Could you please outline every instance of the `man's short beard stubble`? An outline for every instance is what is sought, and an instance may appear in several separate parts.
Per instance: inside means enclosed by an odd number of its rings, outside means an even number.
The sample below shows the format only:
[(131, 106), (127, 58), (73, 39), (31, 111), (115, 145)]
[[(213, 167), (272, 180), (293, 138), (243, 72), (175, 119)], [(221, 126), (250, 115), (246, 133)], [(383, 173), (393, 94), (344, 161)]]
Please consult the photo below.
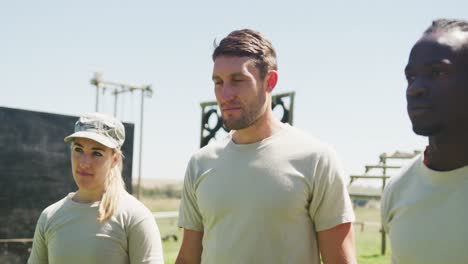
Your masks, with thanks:
[(252, 125), (256, 120), (258, 115), (258, 109), (256, 109), (257, 111), (250, 111), (241, 116), (239, 119), (230, 121), (223, 118), (223, 120), (224, 126), (230, 130), (240, 130), (248, 127)]
[(230, 121), (223, 118), (223, 122), (224, 126), (230, 130), (239, 130), (244, 129), (249, 127), (260, 117), (263, 106), (264, 102), (265, 104), (266, 97), (260, 97), (262, 98), (257, 98), (258, 100), (257, 101), (243, 107), (244, 108), (241, 109), (246, 110), (240, 118), (236, 120), (232, 120)]

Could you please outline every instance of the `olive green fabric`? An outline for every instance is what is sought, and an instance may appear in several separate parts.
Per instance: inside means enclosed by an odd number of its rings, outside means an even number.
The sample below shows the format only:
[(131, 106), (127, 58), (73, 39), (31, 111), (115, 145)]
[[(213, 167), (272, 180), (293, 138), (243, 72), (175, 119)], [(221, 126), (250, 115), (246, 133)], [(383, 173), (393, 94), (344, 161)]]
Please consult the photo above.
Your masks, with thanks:
[(244, 263), (320, 263), (316, 233), (353, 220), (354, 216), (351, 203), (347, 192), (344, 174), (335, 154), (331, 149), (314, 138), (286, 124), (281, 131), (270, 137), (257, 143), (242, 145), (235, 144), (230, 137), (210, 144), (193, 155), (187, 169), (179, 216), (179, 226), (189, 230), (204, 231), (203, 242), (202, 263)]
[(115, 264), (140, 263), (163, 264), (162, 248), (159, 231), (153, 216), (147, 208), (127, 192), (122, 196), (119, 208), (115, 215), (108, 220), (100, 224), (97, 219), (97, 214), (99, 202), (87, 204), (77, 203), (71, 200), (72, 192), (67, 197), (48, 207), (43, 211), (38, 221), (35, 232), (32, 251), (28, 263), (33, 264), (40, 264), (44, 263), (53, 264), (95, 264), (110, 263)]
[(418, 156), (402, 173), (391, 180), (384, 193), (382, 204), (382, 218), (385, 229), (388, 233), (390, 239), (392, 252), (392, 263), (397, 264), (415, 264), (468, 263), (468, 230), (466, 226), (468, 222), (468, 212), (467, 208), (468, 194), (468, 166), (454, 170), (445, 172), (434, 171), (426, 167), (422, 161), (422, 156)]

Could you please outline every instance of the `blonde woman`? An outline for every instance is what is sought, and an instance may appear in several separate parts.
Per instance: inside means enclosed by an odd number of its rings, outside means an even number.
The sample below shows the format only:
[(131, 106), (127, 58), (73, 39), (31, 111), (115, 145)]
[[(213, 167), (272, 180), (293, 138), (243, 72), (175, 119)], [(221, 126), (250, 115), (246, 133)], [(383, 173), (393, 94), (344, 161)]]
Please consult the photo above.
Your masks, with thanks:
[(121, 122), (114, 118), (100, 113), (91, 113), (81, 116), (75, 125), (75, 133), (65, 138), (65, 142), (71, 142), (71, 152), (72, 174), (78, 188), (76, 192), (69, 193), (66, 197), (46, 208), (39, 217), (34, 236), (32, 251), (28, 263), (65, 263), (69, 264), (78, 263), (95, 264), (102, 263), (122, 264), (149, 263), (163, 263), (162, 249), (159, 231), (153, 216), (148, 209), (125, 190), (121, 174), (122, 168), (122, 154), (120, 149), (125, 139), (125, 130)]

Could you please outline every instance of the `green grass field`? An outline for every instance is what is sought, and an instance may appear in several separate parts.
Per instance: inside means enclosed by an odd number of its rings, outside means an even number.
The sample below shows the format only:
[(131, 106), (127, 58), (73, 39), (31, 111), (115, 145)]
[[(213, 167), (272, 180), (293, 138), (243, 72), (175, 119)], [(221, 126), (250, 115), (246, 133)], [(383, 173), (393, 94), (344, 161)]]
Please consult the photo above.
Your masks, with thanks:
[[(379, 232), (380, 227), (372, 225), (365, 225), (363, 231), (359, 225), (355, 226), (356, 246), (359, 264), (390, 264), (390, 259), (389, 244), (387, 239), (387, 253), (383, 256), (380, 254), (381, 250), (381, 235)], [(163, 246), (165, 261), (165, 263), (172, 264), (174, 263), (182, 240), (182, 231), (177, 226), (176, 219), (159, 219), (157, 221), (162, 236), (172, 234), (176, 234), (179, 240), (175, 241), (171, 238), (163, 242)], [(153, 211), (160, 211), (177, 210), (179, 204), (179, 200), (174, 200), (166, 199), (159, 201), (148, 199), (141, 200)], [(358, 221), (380, 222), (379, 210), (375, 208), (357, 208), (355, 211)]]

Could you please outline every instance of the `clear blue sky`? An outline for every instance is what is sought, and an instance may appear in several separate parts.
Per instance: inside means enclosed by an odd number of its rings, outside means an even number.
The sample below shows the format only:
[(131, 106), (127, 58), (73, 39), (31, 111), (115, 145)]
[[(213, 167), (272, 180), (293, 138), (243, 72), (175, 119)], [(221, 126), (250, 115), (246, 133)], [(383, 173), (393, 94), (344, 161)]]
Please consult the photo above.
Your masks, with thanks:
[[(379, 153), (398, 150), (409, 151), (424, 148), (426, 140), (413, 134), (406, 113), (404, 69), (411, 46), (435, 17), (467, 18), (468, 1), (455, 0), (437, 1), (252, 1), (81, 1), (1, 1), (0, 6), (0, 92), (0, 106), (73, 115), (95, 110), (95, 88), (88, 83), (95, 71), (103, 72), (104, 79), (135, 84), (151, 84), (155, 92), (151, 99), (146, 100), (143, 157), (143, 177), (182, 179), (189, 157), (199, 146), (201, 109), (198, 103), (214, 99), (211, 79), (213, 39), (220, 39), (234, 29), (251, 28), (261, 31), (271, 40), (278, 53), (279, 71), (279, 82), (275, 93), (296, 91), (295, 126), (303, 129), (334, 146), (342, 160), (347, 171), (352, 174), (362, 173), (364, 164), (377, 163)], [(125, 95), (118, 116), (124, 120), (139, 123), (139, 95)], [(113, 112), (113, 102), (108, 92), (102, 104), (102, 111)], [(135, 154), (134, 167), (139, 163)]]

